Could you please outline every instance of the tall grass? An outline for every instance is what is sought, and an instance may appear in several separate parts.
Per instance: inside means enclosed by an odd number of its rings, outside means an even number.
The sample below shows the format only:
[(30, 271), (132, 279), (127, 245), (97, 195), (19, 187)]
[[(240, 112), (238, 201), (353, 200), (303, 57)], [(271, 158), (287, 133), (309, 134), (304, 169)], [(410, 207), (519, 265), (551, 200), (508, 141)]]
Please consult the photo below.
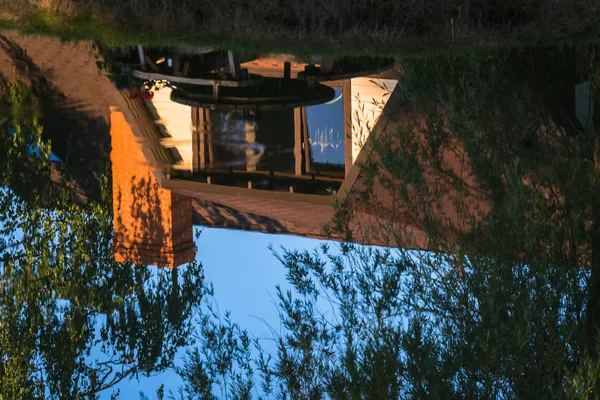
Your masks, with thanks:
[[(425, 46), (470, 45), (485, 45), (510, 42), (560, 39), (580, 34), (595, 34), (595, 27), (600, 20), (600, 2), (595, 0), (300, 0), (0, 0), (0, 15), (10, 13), (13, 23), (25, 29), (43, 31), (52, 28), (61, 31), (98, 29), (102, 26), (122, 32), (125, 28), (135, 33), (172, 42), (204, 39), (263, 44), (292, 43), (333, 48), (357, 48), (363, 52), (371, 52), (375, 49), (413, 48)], [(83, 20), (86, 24), (84, 28), (78, 25)]]

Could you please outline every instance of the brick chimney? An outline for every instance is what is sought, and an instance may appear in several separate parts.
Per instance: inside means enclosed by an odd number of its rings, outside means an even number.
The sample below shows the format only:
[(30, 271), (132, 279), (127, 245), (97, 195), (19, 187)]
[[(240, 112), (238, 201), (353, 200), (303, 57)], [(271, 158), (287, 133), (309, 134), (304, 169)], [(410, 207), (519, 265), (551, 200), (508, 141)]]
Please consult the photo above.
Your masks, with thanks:
[[(114, 230), (115, 234), (113, 245), (115, 260), (119, 262), (129, 262), (139, 264), (155, 265), (173, 268), (192, 261), (197, 253), (193, 237), (192, 206), (191, 198), (161, 188), (155, 176), (153, 167), (144, 154), (142, 138), (137, 138), (123, 113), (111, 106), (111, 127), (110, 131), (112, 148), (111, 153), (113, 192)], [(143, 102), (143, 100), (131, 100), (135, 102)]]

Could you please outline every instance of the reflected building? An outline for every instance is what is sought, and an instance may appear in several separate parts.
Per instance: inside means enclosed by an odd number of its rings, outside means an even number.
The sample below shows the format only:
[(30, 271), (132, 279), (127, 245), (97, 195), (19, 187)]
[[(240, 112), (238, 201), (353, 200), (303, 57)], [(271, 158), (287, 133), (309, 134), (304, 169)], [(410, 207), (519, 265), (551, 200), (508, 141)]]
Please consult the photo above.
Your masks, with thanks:
[[(370, 134), (384, 130), (390, 119), (384, 116), (386, 108), (396, 107), (401, 95), (395, 90), (399, 77), (392, 60), (363, 59), (335, 60), (324, 56), (301, 60), (286, 55), (261, 55), (250, 57), (238, 57), (233, 66), (229, 62), (237, 56), (224, 53), (220, 55), (226, 66), (225, 71), (215, 66), (216, 54), (197, 54), (187, 58), (177, 54), (163, 55), (146, 51), (140, 63), (134, 64), (129, 73), (148, 82), (170, 82), (153, 91), (152, 98), (132, 102), (127, 91), (121, 92), (120, 103), (113, 113), (123, 112), (124, 120), (133, 127), (148, 162), (153, 165), (153, 173), (161, 176), (156, 181), (162, 193), (171, 193), (170, 206), (182, 207), (174, 199), (184, 196), (191, 209), (189, 218), (199, 225), (326, 238), (323, 228), (334, 216), (334, 197), (347, 198), (359, 176), (357, 161)], [(232, 71), (243, 78), (243, 88), (229, 86), (228, 79), (238, 83), (239, 78), (222, 79)], [(212, 64), (205, 74), (198, 72), (197, 65)], [(363, 212), (361, 218), (375, 220), (378, 216)], [(356, 240), (378, 243), (376, 239), (363, 239), (357, 233)], [(124, 213), (115, 202), (115, 215)], [(204, 84), (194, 85), (195, 80)]]
[[(123, 96), (120, 107), (111, 107), (111, 155), (113, 188), (114, 236), (113, 246), (116, 261), (163, 266), (172, 268), (193, 261), (196, 254), (192, 225), (192, 202), (191, 198), (160, 187), (161, 172), (156, 157), (160, 160), (161, 152), (152, 152), (152, 137), (157, 134), (155, 127), (138, 124), (144, 118), (137, 118), (135, 122), (126, 119), (126, 114), (131, 118), (134, 114), (138, 116), (148, 112), (142, 100), (131, 99)], [(168, 153), (162, 152), (163, 157)], [(127, 110), (124, 114), (122, 108)]]
[[(333, 200), (350, 200), (361, 217), (375, 219), (382, 216), (413, 232), (418, 239), (414, 247), (427, 248), (427, 242), (419, 221), (405, 217), (417, 201), (428, 203), (429, 199), (417, 199), (411, 204), (397, 204), (382, 191), (379, 204), (365, 204), (359, 197), (363, 180), (356, 162), (371, 158), (362, 145), (378, 135), (394, 132), (410, 112), (396, 87), (399, 77), (389, 60), (344, 60), (319, 56), (305, 58), (276, 54), (241, 55), (203, 50), (182, 50), (160, 55), (163, 50), (146, 49), (143, 62), (131, 63), (131, 69), (140, 72), (136, 85), (152, 80), (158, 89), (152, 99), (131, 99), (125, 90), (113, 102), (111, 122), (115, 225), (115, 254), (119, 260), (173, 266), (191, 260), (194, 252), (192, 224), (325, 238), (322, 227), (334, 216)], [(85, 63), (56, 55), (72, 52), (73, 48), (43, 52), (42, 47), (51, 48), (53, 42), (21, 40), (21, 44), (37, 64), (52, 65), (62, 59), (60, 74), (48, 77), (57, 92), (75, 100), (70, 106), (84, 106), (87, 114), (91, 104), (102, 103), (97, 109), (106, 111), (115, 87), (93, 67), (95, 61), (84, 47), (77, 51), (89, 58)], [(214, 85), (203, 91), (172, 100), (173, 90), (187, 87), (183, 79), (202, 79), (225, 83), (233, 71), (232, 80), (247, 80), (253, 83), (269, 82), (267, 96), (260, 98), (260, 92), (241, 92), (247, 97), (264, 103), (228, 108), (206, 100), (215, 95)], [(582, 71), (567, 71), (567, 79), (548, 93), (555, 97), (552, 117), (559, 121), (565, 114), (573, 125), (588, 126), (592, 108), (588, 81), (580, 77)], [(45, 136), (51, 139), (57, 154), (64, 158), (67, 133), (93, 128), (99, 137), (105, 134), (104, 116), (91, 113), (75, 123), (54, 109), (44, 115)], [(460, 221), (449, 187), (439, 208), (450, 225), (467, 226), (469, 221)], [(311, 84), (320, 88), (321, 97), (312, 103), (278, 87), (287, 79), (307, 93)], [(444, 161), (461, 178), (470, 183), (468, 163), (451, 154), (444, 154)], [(485, 209), (485, 202), (471, 195), (468, 207)], [(589, 69), (590, 55), (577, 60), (577, 69)], [(222, 84), (216, 91), (217, 96), (234, 97)], [(6, 63), (5, 76), (17, 71), (12, 63)], [(76, 163), (78, 169), (89, 168), (89, 159)], [(274, 94), (280, 97), (281, 103), (265, 103)], [(83, 141), (86, 151), (99, 146)], [(431, 185), (444, 185), (443, 181), (432, 179)], [(73, 154), (90, 154), (76, 147)]]

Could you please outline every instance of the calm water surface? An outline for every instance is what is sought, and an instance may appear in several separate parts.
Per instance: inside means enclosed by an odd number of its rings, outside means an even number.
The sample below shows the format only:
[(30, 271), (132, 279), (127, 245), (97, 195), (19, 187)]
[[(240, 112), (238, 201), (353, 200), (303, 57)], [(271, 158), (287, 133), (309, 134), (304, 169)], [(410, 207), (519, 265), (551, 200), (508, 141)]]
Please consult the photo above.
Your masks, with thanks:
[(600, 189), (597, 123), (600, 84), (595, 46), (552, 46), (411, 57), (347, 57), (326, 55), (252, 54), (224, 49), (160, 48), (141, 46), (114, 48), (101, 43), (62, 43), (57, 39), (0, 32), (0, 326), (0, 398), (253, 398), (594, 397), (600, 381), (597, 342), (600, 325)]

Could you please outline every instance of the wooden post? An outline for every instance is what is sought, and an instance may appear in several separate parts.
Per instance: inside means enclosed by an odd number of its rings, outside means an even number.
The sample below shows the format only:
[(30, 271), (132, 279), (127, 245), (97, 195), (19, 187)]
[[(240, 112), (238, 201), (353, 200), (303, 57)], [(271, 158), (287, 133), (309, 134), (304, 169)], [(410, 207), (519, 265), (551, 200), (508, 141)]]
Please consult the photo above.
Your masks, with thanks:
[(305, 166), (304, 173), (309, 173), (311, 169), (311, 152), (309, 136), (308, 127), (306, 117), (306, 107), (301, 107), (302, 125), (303, 146), (304, 154), (304, 160)]
[(203, 111), (205, 125), (204, 126), (204, 130), (206, 137), (206, 143), (208, 151), (208, 164), (211, 169), (214, 163), (214, 155), (212, 137), (212, 130), (213, 128), (211, 124), (210, 109), (206, 108), (201, 110)]
[(303, 171), (303, 155), (302, 148), (303, 144), (302, 119), (302, 108), (294, 108), (294, 146), (295, 170), (295, 175), (302, 175)]
[(180, 57), (179, 55), (175, 55), (173, 58), (173, 75), (178, 77), (181, 76), (180, 67)]
[(321, 68), (321, 72), (327, 74), (331, 73), (334, 61), (334, 60), (333, 56), (327, 55), (323, 56), (322, 55), (321, 65), (320, 70)]
[(228, 51), (228, 59), (230, 72), (234, 79), (239, 79), (241, 73), (240, 66), (236, 59), (235, 58), (233, 51)]
[(201, 137), (203, 134), (202, 130), (202, 125), (203, 121), (200, 115), (200, 109), (196, 107), (191, 107), (192, 119), (192, 172), (198, 172), (201, 166), (200, 155), (203, 150), (201, 146)]
[(352, 129), (352, 117), (351, 78), (344, 81), (342, 88), (342, 95), (344, 119), (344, 153), (345, 175), (346, 177), (348, 175), (353, 164), (352, 155), (352, 138), (353, 134)]
[(137, 47), (140, 60), (141, 68), (142, 71), (146, 71), (146, 63), (143, 46), (139, 45)]
[(206, 170), (206, 140), (207, 130), (205, 116), (205, 109), (199, 109), (199, 117), (200, 115), (199, 121), (201, 122), (200, 129), (200, 138), (199, 142), (200, 148), (200, 167), (202, 170)]
[(152, 71), (157, 72), (160, 70), (158, 68), (152, 60), (148, 55), (146, 55), (144, 56), (146, 64)]

